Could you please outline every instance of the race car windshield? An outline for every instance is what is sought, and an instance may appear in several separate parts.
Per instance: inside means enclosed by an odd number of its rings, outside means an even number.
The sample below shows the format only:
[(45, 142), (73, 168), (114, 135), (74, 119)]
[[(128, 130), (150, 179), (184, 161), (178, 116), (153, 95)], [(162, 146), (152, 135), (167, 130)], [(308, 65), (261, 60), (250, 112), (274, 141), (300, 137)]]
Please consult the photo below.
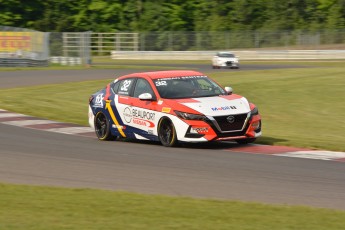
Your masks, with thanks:
[(225, 95), (227, 94), (226, 91), (213, 81), (206, 76), (186, 76), (182, 77), (164, 78), (154, 80), (154, 83), (159, 93), (162, 98), (173, 99), (187, 98), (206, 97)]
[(230, 58), (235, 57), (234, 54), (228, 53), (227, 53), (219, 53), (218, 56), (221, 57), (232, 57)]

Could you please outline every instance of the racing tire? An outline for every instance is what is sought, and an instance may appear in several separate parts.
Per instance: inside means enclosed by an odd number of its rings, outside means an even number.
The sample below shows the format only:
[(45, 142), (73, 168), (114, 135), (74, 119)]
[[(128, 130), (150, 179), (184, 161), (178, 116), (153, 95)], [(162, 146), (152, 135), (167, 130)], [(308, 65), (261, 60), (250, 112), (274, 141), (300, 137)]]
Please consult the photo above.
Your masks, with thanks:
[(111, 134), (109, 121), (103, 112), (98, 112), (95, 117), (94, 122), (95, 132), (98, 139), (103, 141), (110, 140), (115, 140), (116, 138), (117, 137)]
[(178, 142), (175, 128), (172, 122), (169, 118), (163, 118), (159, 121), (158, 130), (158, 137), (162, 145), (166, 147), (172, 147), (176, 146)]
[(249, 138), (245, 139), (240, 139), (236, 140), (237, 143), (241, 145), (245, 145), (251, 143), (252, 143), (257, 139), (255, 138)]

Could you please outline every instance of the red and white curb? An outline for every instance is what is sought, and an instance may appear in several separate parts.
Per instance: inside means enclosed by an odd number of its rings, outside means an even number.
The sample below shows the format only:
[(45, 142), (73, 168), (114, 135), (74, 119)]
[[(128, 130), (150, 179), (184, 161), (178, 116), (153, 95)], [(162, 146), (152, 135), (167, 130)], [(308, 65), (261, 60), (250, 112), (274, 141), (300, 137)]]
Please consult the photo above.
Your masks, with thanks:
[(91, 127), (87, 127), (69, 123), (58, 122), (29, 116), (22, 114), (14, 113), (4, 110), (0, 109), (0, 123), (10, 125), (41, 130), (59, 133), (77, 135), (86, 136), (90, 136), (95, 137), (94, 131)]
[[(93, 128), (67, 123), (59, 122), (37, 118), (38, 117), (33, 117), (22, 114), (14, 113), (4, 110), (0, 109), (0, 123), (34, 129), (43, 130), (59, 133), (92, 137), (96, 138)], [(267, 154), (269, 155), (280, 156), (324, 160), (343, 162), (345, 162), (345, 152), (340, 152), (321, 150), (313, 150), (302, 148), (291, 147), (283, 146), (274, 146), (254, 144), (250, 144), (250, 145), (234, 147), (227, 149), (228, 151), (235, 152), (242, 152), (256, 154)]]
[(251, 144), (253, 145), (235, 147), (228, 150), (238, 152), (243, 152), (255, 154), (264, 154), (268, 155), (281, 156), (299, 158), (315, 159), (322, 160), (336, 161), (341, 162), (345, 162), (345, 152), (341, 152), (322, 150), (314, 150), (302, 148), (283, 146), (273, 146), (267, 145)]

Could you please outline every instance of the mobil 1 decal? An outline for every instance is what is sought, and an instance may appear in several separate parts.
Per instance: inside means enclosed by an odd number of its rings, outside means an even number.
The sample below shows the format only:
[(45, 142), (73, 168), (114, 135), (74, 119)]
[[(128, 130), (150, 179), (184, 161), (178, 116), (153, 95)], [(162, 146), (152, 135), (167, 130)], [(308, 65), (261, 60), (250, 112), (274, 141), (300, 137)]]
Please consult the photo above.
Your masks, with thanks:
[(140, 108), (126, 107), (123, 112), (124, 120), (129, 124), (134, 124), (140, 126), (147, 127), (153, 128), (155, 125), (154, 123), (156, 114), (153, 112), (149, 110), (142, 109)]

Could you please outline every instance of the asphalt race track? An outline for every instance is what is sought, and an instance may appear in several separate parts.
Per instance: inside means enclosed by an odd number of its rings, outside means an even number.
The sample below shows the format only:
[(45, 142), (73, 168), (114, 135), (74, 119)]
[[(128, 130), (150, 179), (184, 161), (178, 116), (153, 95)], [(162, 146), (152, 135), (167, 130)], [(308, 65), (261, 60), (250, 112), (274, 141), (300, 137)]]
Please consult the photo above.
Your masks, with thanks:
[[(156, 71), (155, 66), (176, 67), (186, 69), (190, 69), (198, 71), (205, 73), (214, 71), (215, 72), (228, 72), (232, 74), (238, 71), (271, 69), (296, 67), (297, 66), (277, 65), (253, 65), (255, 64), (241, 66), (241, 69), (238, 70), (234, 69), (219, 69), (215, 70), (210, 67), (212, 66), (196, 64), (177, 65), (150, 65), (144, 64), (150, 68), (152, 66), (152, 69), (146, 68), (145, 70), (141, 70), (137, 68), (129, 69), (97, 69), (75, 70), (51, 70), (47, 71), (41, 70), (19, 71), (12, 71), (0, 72), (0, 88), (9, 88), (25, 86), (30, 86), (37, 85), (61, 83), (68, 82), (74, 82), (90, 80), (105, 79), (113, 79), (119, 76), (126, 74), (144, 71)], [(143, 64), (140, 66), (145, 66)]]
[[(231, 143), (202, 145), (188, 145), (176, 148), (167, 148), (155, 143), (118, 141), (112, 142), (102, 142), (94, 138), (50, 132), (0, 124), (0, 182), (24, 184), (47, 185), (71, 187), (85, 187), (128, 191), (152, 194), (156, 194), (250, 201), (280, 204), (303, 205), (338, 209), (345, 210), (345, 164), (341, 162), (281, 157), (269, 155), (244, 153), (233, 151), (236, 145)], [(131, 72), (136, 72), (140, 70), (108, 70), (31, 71), (0, 72), (0, 88), (7, 88), (21, 86), (109, 78), (126, 73)], [(224, 71), (238, 71), (236, 70), (220, 70)]]

